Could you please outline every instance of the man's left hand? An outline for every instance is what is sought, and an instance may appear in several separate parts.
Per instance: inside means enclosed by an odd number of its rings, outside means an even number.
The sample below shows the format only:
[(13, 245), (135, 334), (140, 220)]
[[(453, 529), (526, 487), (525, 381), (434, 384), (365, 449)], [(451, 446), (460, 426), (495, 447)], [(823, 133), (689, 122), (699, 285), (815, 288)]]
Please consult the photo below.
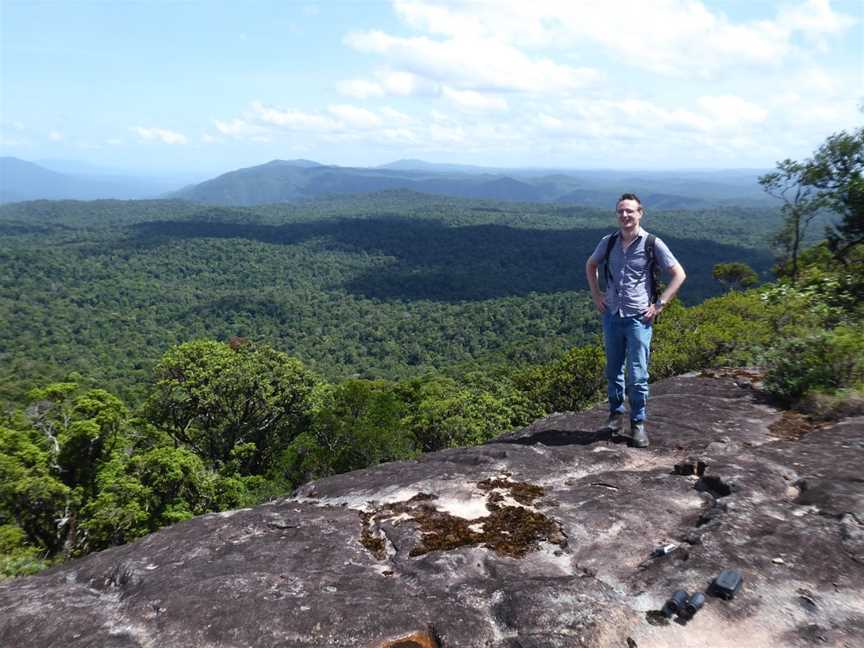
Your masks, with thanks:
[(647, 324), (653, 323), (654, 318), (662, 312), (663, 306), (658, 307), (656, 304), (652, 303), (643, 313), (643, 321)]

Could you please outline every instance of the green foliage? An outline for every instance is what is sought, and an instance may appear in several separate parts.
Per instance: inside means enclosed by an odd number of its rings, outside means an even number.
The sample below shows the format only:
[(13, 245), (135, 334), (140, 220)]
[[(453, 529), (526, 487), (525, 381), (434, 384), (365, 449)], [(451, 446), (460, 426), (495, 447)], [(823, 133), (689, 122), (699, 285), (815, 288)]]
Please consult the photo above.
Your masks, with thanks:
[(750, 364), (754, 362), (764, 350), (772, 345), (778, 334), (778, 327), (787, 312), (782, 304), (767, 305), (761, 298), (758, 291), (730, 293), (721, 297), (711, 299), (696, 307), (688, 309), (675, 302), (665, 309), (655, 326), (652, 344), (651, 369), (652, 380), (657, 380), (705, 367)]
[(116, 397), (101, 389), (80, 390), (76, 385), (63, 382), (30, 391), (34, 401), (25, 412), (12, 415), (0, 429), (0, 573), (11, 575), (37, 570), (59, 556), (79, 555), (139, 537), (160, 527), (208, 511), (239, 505), (247, 495), (245, 482), (232, 476), (224, 477), (208, 469), (200, 458), (184, 447), (174, 447), (171, 438), (141, 421), (130, 420), (126, 406)]
[(828, 229), (827, 236), (829, 245), (838, 258), (844, 258), (850, 250), (864, 242), (864, 126), (849, 133), (844, 131), (831, 135), (817, 150), (807, 164), (807, 174), (806, 183), (818, 189), (820, 195), (841, 218), (840, 222)]
[(476, 445), (487, 441), (517, 425), (526, 423), (525, 414), (531, 408), (525, 396), (508, 380), (501, 380), (493, 386), (485, 375), (474, 373), (467, 376), (461, 384), (452, 379), (443, 377), (410, 381), (403, 388), (404, 398), (412, 404), (404, 423), (414, 436), (417, 446), (424, 452), (459, 446)]
[(774, 242), (780, 245), (784, 253), (780, 268), (788, 261), (789, 275), (794, 283), (798, 275), (798, 257), (803, 246), (808, 227), (818, 215), (825, 202), (814, 187), (807, 182), (808, 174), (807, 165), (787, 159), (777, 163), (777, 171), (759, 177), (759, 181), (766, 192), (782, 201), (781, 211), (783, 218), (783, 225), (773, 238)]
[(299, 361), (267, 346), (240, 340), (232, 344), (201, 340), (182, 344), (170, 350), (155, 368), (155, 383), (145, 409), (153, 422), (170, 432), (175, 440), (192, 450), (212, 468), (221, 469), (227, 465), (234, 466), (241, 475), (265, 474), (295, 437), (308, 428), (314, 405), (312, 397), (317, 380)]
[(834, 421), (849, 417), (864, 415), (864, 389), (848, 388), (842, 388), (828, 391), (818, 390), (810, 390), (802, 398), (795, 402), (795, 409), (800, 412), (815, 420)]
[[(66, 554), (79, 552), (87, 546), (86, 538), (80, 535), (82, 511), (85, 519), (99, 494), (105, 471), (128, 460), (129, 440), (124, 432), (129, 412), (121, 401), (104, 390), (93, 389), (80, 392), (74, 383), (59, 383), (30, 391), (33, 402), (27, 411), (26, 419), (18, 420), (18, 429), (0, 428), (0, 523), (11, 520), (22, 531), (29, 546), (38, 547), (49, 557), (62, 551)], [(125, 474), (121, 468), (115, 476)]]
[(56, 451), (40, 432), (34, 428), (19, 430), (0, 427), (0, 523), (6, 524), (13, 523), (24, 535), (28, 543), (45, 548), (48, 553), (56, 553), (62, 546), (64, 540), (56, 521), (65, 509), (71, 497), (72, 489), (59, 480)]
[(605, 368), (605, 357), (603, 349), (598, 343), (571, 349), (557, 362), (530, 368), (517, 373), (516, 382), (526, 393), (531, 402), (535, 404), (545, 413), (560, 411), (578, 411), (598, 401), (606, 389)]
[(810, 392), (829, 392), (850, 388), (861, 391), (864, 387), (864, 329), (842, 325), (828, 331), (823, 331), (782, 341), (771, 353), (768, 360), (769, 369), (765, 381), (766, 390), (783, 403), (792, 404)]
[(311, 479), (375, 465), (381, 462), (411, 458), (416, 455), (414, 439), (403, 427), (402, 422), (408, 407), (389, 383), (382, 381), (369, 381), (352, 379), (335, 386), (328, 387), (322, 395), (322, 403), (315, 415), (310, 429), (295, 439), (283, 457), (283, 468), (295, 485)]
[(739, 262), (716, 264), (712, 272), (712, 276), (730, 289), (733, 290), (740, 288), (746, 289), (755, 286), (758, 282), (758, 275), (747, 264)]
[(850, 250), (864, 242), (864, 126), (851, 132), (842, 131), (829, 136), (806, 162), (796, 162), (788, 159), (777, 164), (777, 171), (761, 177), (760, 182), (768, 193), (783, 200), (784, 228), (776, 239), (785, 245), (791, 256), (791, 274), (793, 281), (797, 278), (797, 256), (807, 226), (821, 208), (827, 207), (840, 216), (840, 221), (827, 227), (827, 239), (830, 247), (838, 259), (843, 259)]
[(1, 524), (0, 529), (0, 580), (7, 577), (35, 574), (50, 565), (49, 561), (45, 560), (40, 551), (35, 547), (28, 545), (24, 531), (14, 524)]
[(800, 333), (821, 328), (831, 328), (837, 324), (859, 322), (864, 318), (864, 274), (859, 269), (864, 266), (864, 247), (860, 246), (850, 249), (842, 262), (836, 259), (826, 243), (808, 249), (801, 254), (802, 269), (797, 284), (782, 282), (766, 287), (762, 297), (764, 303), (773, 307), (784, 307), (788, 314), (782, 318), (784, 325), (795, 324), (799, 327), (783, 330), (787, 336), (794, 336)]
[(160, 528), (207, 512), (231, 507), (239, 502), (243, 493), (242, 482), (232, 484), (227, 488), (219, 476), (206, 468), (202, 459), (187, 449), (162, 446), (134, 456), (127, 461), (116, 461), (101, 471), (99, 495), (83, 506), (81, 529), (86, 533), (86, 542), (82, 550), (90, 551), (124, 543)]

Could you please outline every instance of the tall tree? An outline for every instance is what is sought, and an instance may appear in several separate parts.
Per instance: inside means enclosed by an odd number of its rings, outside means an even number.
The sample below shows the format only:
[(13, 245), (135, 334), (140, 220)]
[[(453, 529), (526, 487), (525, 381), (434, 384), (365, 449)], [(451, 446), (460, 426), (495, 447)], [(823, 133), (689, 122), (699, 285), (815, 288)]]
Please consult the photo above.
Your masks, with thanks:
[(818, 213), (823, 201), (816, 187), (808, 182), (808, 164), (787, 159), (777, 163), (777, 170), (759, 177), (760, 184), (766, 192), (782, 201), (783, 226), (773, 239), (784, 249), (784, 261), (791, 265), (790, 275), (793, 282), (798, 280), (798, 260), (803, 240), (809, 225)]
[(788, 159), (778, 163), (776, 171), (760, 177), (759, 182), (768, 193), (782, 200), (785, 226), (776, 239), (786, 248), (792, 266), (791, 273), (794, 282), (798, 274), (798, 257), (806, 228), (821, 209), (826, 208), (839, 214), (840, 221), (828, 227), (826, 234), (829, 246), (836, 258), (845, 262), (850, 250), (864, 241), (864, 126), (851, 132), (842, 131), (829, 136), (807, 161), (799, 162)]
[(733, 262), (729, 263), (721, 263), (714, 266), (712, 273), (714, 277), (730, 290), (734, 290), (738, 288), (748, 288), (754, 286), (758, 283), (758, 275), (747, 264), (739, 262)]
[(228, 344), (215, 341), (200, 340), (181, 344), (167, 352), (155, 369), (155, 385), (147, 404), (150, 419), (167, 430), (177, 442), (191, 449), (210, 466), (217, 469), (230, 464), (246, 475), (266, 474), (279, 455), (297, 435), (307, 428), (312, 411), (312, 393), (319, 381), (298, 360), (269, 347), (240, 340)]
[(838, 259), (844, 260), (851, 248), (864, 242), (864, 126), (850, 133), (843, 131), (833, 134), (818, 148), (813, 157), (806, 165), (805, 183), (815, 188), (825, 204), (841, 216), (840, 222), (828, 229), (827, 237), (830, 248)]

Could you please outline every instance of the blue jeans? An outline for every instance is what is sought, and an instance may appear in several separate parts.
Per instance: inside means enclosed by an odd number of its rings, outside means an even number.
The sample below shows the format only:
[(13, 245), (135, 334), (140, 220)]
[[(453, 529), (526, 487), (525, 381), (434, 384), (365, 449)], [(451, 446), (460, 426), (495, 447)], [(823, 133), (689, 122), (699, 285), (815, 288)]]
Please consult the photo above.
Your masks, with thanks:
[(625, 376), (626, 365), (626, 392), (630, 407), (630, 419), (634, 422), (644, 421), (646, 416), (646, 404), (649, 390), (648, 383), (648, 366), (653, 325), (644, 323), (641, 316), (623, 317), (616, 313), (604, 312), (603, 317), (603, 328), (606, 359), (606, 372), (610, 413), (624, 413)]

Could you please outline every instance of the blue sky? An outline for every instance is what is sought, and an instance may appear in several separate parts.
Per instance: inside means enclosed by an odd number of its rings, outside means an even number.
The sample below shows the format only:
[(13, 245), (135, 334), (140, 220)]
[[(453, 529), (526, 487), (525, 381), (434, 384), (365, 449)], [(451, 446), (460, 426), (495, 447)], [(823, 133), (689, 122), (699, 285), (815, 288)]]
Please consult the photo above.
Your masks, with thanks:
[(864, 3), (859, 0), (722, 0), (475, 0), (471, 2), (415, 0), (245, 1), (186, 1), (0, 0), (0, 153), (29, 160), (64, 159), (138, 172), (212, 174), (276, 159), (306, 158), (332, 164), (370, 166), (404, 158), (486, 165), (576, 168), (768, 168), (778, 159), (807, 157), (830, 133), (864, 124)]

